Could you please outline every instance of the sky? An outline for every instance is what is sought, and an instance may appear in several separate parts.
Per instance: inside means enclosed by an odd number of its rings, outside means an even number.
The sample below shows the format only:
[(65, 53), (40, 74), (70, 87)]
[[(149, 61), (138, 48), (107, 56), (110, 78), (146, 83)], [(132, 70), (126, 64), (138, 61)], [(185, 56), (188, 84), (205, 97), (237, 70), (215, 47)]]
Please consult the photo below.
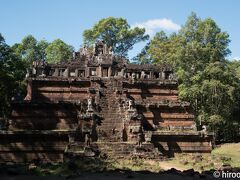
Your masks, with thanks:
[[(148, 34), (153, 37), (156, 32), (163, 30), (168, 34), (178, 31), (179, 29), (186, 21), (191, 12), (195, 12), (202, 19), (210, 17), (216, 21), (221, 30), (229, 33), (231, 41), (229, 48), (232, 52), (228, 59), (240, 59), (240, 2), (239, 0), (0, 0), (0, 32), (6, 40), (7, 44), (12, 45), (22, 40), (24, 36), (31, 34), (38, 40), (44, 39), (50, 42), (58, 38), (73, 46), (77, 51), (83, 42), (82, 35), (83, 31), (90, 28), (101, 19), (111, 16), (114, 17), (124, 17), (132, 27), (145, 27)], [(129, 58), (133, 57), (140, 52), (146, 43), (137, 43), (129, 53)]]

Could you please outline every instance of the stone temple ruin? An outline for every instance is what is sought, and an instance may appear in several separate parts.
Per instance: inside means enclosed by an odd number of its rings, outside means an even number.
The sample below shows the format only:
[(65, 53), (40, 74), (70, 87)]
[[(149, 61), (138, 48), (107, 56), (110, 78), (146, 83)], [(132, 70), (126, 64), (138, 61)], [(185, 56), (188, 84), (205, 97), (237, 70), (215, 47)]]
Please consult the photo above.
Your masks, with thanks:
[(7, 161), (24, 162), (38, 159), (42, 161), (63, 161), (65, 157), (75, 155), (83, 157), (106, 155), (111, 156), (140, 156), (146, 158), (158, 158), (165, 155), (171, 155), (176, 152), (210, 152), (212, 148), (212, 135), (204, 131), (197, 131), (189, 102), (183, 102), (178, 99), (177, 83), (171, 67), (166, 65), (158, 66), (146, 64), (140, 65), (128, 63), (126, 59), (113, 55), (110, 49), (104, 43), (99, 41), (90, 50), (84, 47), (74, 54), (73, 61), (56, 64), (48, 64), (42, 61), (35, 61), (27, 76), (27, 94), (24, 101), (14, 101), (12, 105), (13, 109), (9, 123), (8, 130), (0, 131), (0, 161)]

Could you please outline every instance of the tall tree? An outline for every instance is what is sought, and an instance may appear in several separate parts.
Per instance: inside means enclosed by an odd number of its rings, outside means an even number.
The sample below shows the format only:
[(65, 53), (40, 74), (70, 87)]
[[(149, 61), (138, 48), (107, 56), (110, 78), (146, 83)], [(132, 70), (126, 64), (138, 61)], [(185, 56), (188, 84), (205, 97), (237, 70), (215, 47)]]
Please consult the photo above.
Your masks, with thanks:
[(61, 40), (59, 39), (57, 39), (50, 43), (46, 49), (46, 58), (48, 63), (57, 63), (71, 60), (73, 56), (73, 52), (74, 50), (72, 46), (68, 45)]
[(46, 61), (46, 50), (49, 44), (46, 40), (40, 40), (39, 42), (38, 40), (37, 47), (37, 59), (40, 60)]
[(6, 44), (4, 39), (0, 33), (0, 86), (0, 117), (5, 118), (9, 115), (10, 109), (10, 105), (11, 99), (16, 93), (19, 89), (23, 88), (23, 81), (25, 74), (25, 70), (26, 66), (24, 62), (15, 55), (14, 51), (12, 51), (11, 47)]
[(184, 38), (175, 33), (168, 37), (165, 32), (161, 31), (159, 32), (158, 32), (150, 42), (148, 46), (148, 52), (150, 56), (150, 57), (153, 61), (153, 63), (158, 63), (163, 64), (165, 63), (170, 64), (175, 67), (178, 67), (179, 61), (181, 61), (182, 56), (184, 48), (183, 47), (184, 43), (185, 45)]
[(32, 35), (28, 35), (22, 39), (21, 43), (17, 43), (12, 46), (12, 48), (15, 52), (22, 60), (26, 62), (30, 65), (33, 61), (38, 60), (46, 60), (46, 52), (45, 52), (48, 45), (48, 42), (44, 40), (37, 41)]
[(236, 77), (236, 73), (229, 67), (226, 57), (231, 53), (228, 47), (230, 41), (229, 36), (226, 32), (222, 32), (213, 19), (209, 18), (203, 20), (194, 13), (192, 13), (189, 17), (185, 25), (183, 25), (180, 31), (169, 36), (162, 32), (157, 33), (154, 38), (150, 42), (148, 52), (154, 63), (166, 63), (171, 64), (174, 68), (179, 80), (179, 94), (180, 98), (190, 101), (194, 109), (194, 112), (198, 120), (200, 120), (209, 125), (210, 128), (220, 130), (226, 123), (230, 123), (229, 119), (232, 117), (234, 110), (238, 103), (239, 95), (239, 81)]
[(129, 50), (133, 48), (134, 44), (138, 43), (139, 42), (147, 40), (150, 37), (147, 35), (145, 35), (145, 29), (136, 27), (135, 28), (131, 28), (126, 19), (120, 18), (109, 17), (107, 18), (101, 19), (100, 21), (93, 26), (93, 28), (85, 30), (83, 33), (84, 44), (88, 46), (92, 45), (96, 40), (103, 40), (109, 47), (111, 46), (114, 53), (120, 56), (127, 56)]
[(228, 64), (231, 69), (232, 69), (235, 74), (235, 75), (240, 81), (240, 61), (238, 60), (232, 60), (228, 62), (230, 64)]

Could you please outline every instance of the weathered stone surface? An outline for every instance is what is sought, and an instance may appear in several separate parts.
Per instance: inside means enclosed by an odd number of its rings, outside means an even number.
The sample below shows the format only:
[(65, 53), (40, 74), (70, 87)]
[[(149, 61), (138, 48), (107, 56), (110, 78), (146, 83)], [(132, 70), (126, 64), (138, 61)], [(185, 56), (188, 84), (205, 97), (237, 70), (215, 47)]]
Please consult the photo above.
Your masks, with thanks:
[[(9, 156), (9, 161), (22, 160), (30, 161), (38, 157), (48, 160), (47, 156), (59, 155), (61, 161), (64, 154), (73, 153), (84, 156), (95, 156), (100, 154), (96, 151), (112, 156), (138, 155), (151, 158), (176, 152), (210, 152), (212, 137), (209, 133), (203, 138), (197, 130), (189, 102), (183, 102), (178, 99), (177, 81), (174, 77), (172, 68), (167, 65), (158, 66), (129, 64), (125, 59), (115, 56), (106, 49), (105, 45), (97, 43), (93, 53), (83, 49), (76, 53), (73, 61), (59, 64), (48, 64), (37, 61), (33, 64), (33, 72), (28, 78), (27, 96), (24, 101), (13, 102), (13, 109), (8, 131), (0, 132), (0, 145), (0, 157)], [(23, 154), (25, 158), (20, 158)]]

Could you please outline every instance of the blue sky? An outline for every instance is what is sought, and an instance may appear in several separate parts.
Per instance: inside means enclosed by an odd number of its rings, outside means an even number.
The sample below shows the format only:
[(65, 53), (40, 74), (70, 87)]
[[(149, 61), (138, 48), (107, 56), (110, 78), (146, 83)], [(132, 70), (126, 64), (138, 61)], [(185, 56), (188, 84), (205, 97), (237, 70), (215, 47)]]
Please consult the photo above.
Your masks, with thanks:
[[(169, 33), (176, 31), (179, 27), (185, 23), (187, 18), (193, 10), (196, 14), (202, 18), (210, 17), (214, 19), (222, 30), (228, 32), (230, 36), (231, 42), (229, 47), (233, 54), (227, 58), (231, 59), (240, 56), (240, 1), (236, 0), (148, 0), (75, 0), (0, 0), (0, 15), (1, 19), (0, 26), (0, 32), (5, 38), (7, 43), (10, 45), (20, 41), (26, 35), (31, 34), (39, 40), (42, 39), (49, 41), (59, 38), (63, 40), (67, 43), (74, 46), (77, 51), (82, 43), (82, 32), (86, 29), (90, 28), (99, 20), (109, 16), (126, 18), (130, 25), (137, 26), (147, 27), (148, 32), (152, 35), (158, 31), (163, 30)], [(146, 43), (138, 43), (129, 54), (130, 58), (136, 55)]]

